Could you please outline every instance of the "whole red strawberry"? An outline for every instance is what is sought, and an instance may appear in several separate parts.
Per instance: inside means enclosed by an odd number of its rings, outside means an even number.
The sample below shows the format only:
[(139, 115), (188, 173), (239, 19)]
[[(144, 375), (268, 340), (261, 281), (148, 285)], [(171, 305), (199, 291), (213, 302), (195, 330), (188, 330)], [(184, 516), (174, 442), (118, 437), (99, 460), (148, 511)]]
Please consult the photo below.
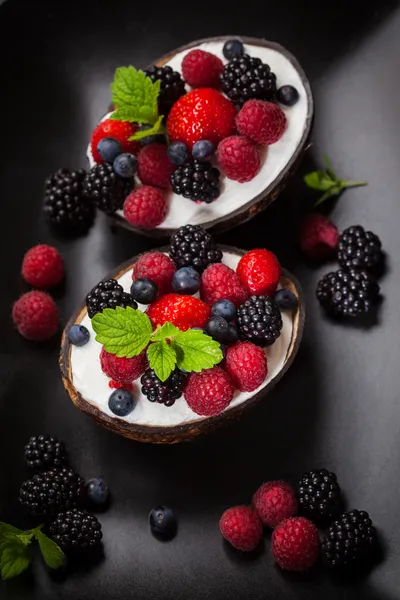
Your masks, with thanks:
[(174, 170), (174, 166), (169, 159), (167, 152), (167, 145), (156, 143), (143, 147), (138, 156), (138, 176), (143, 184), (149, 185), (165, 189), (170, 187), (170, 176)]
[(125, 219), (133, 226), (149, 229), (156, 227), (165, 219), (168, 209), (167, 201), (163, 193), (158, 189), (151, 186), (144, 185), (129, 194), (124, 202), (123, 209)]
[(250, 181), (256, 176), (260, 169), (261, 165), (261, 161), (260, 152), (258, 148), (251, 140), (244, 136), (233, 135), (222, 140), (218, 146), (217, 151), (217, 159), (219, 165), (229, 179), (243, 183)]
[(280, 107), (273, 103), (255, 99), (251, 99), (246, 102), (236, 117), (236, 124), (239, 132), (259, 144), (272, 144), (278, 141), (282, 136), (285, 130), (287, 121), (285, 114)]
[(97, 150), (97, 146), (100, 140), (107, 137), (111, 137), (119, 141), (121, 145), (123, 153), (127, 153), (136, 154), (140, 149), (140, 144), (136, 141), (129, 141), (129, 139), (138, 129), (138, 125), (127, 122), (118, 121), (110, 119), (106, 119), (98, 124), (92, 133), (91, 142), (91, 148), (94, 160), (97, 163), (102, 163), (104, 162)]
[(171, 322), (182, 331), (196, 327), (200, 328), (204, 328), (210, 315), (211, 307), (199, 299), (193, 296), (176, 294), (173, 293), (163, 296), (150, 305), (146, 312), (154, 326), (162, 325), (167, 322)]
[(145, 278), (152, 280), (158, 286), (159, 296), (172, 292), (172, 277), (176, 271), (176, 267), (173, 261), (164, 253), (156, 251), (154, 252), (148, 252), (141, 256), (135, 264), (132, 271), (132, 280), (135, 281), (136, 279)]
[(179, 141), (185, 143), (190, 150), (197, 141), (207, 140), (216, 146), (224, 138), (233, 134), (235, 130), (235, 123), (236, 111), (232, 103), (219, 92), (211, 88), (199, 88), (184, 95), (173, 105), (167, 121), (168, 134), (171, 142)]
[(229, 376), (221, 367), (216, 366), (212, 368), (204, 370), (199, 373), (191, 373), (187, 379), (184, 392), (184, 397), (188, 405), (196, 414), (204, 416), (213, 416), (222, 412), (230, 403), (233, 397), (234, 391), (234, 387)]
[(282, 569), (293, 571), (303, 571), (312, 567), (316, 562), (318, 558), (320, 541), (317, 529), (313, 523), (304, 517), (293, 517), (283, 520), (275, 529), (272, 536), (272, 552), (277, 563)]
[(24, 256), (22, 267), (22, 276), (29, 284), (37, 288), (47, 289), (56, 285), (60, 282), (64, 275), (64, 269), (63, 260), (57, 249), (51, 246), (45, 244), (41, 244), (31, 248)]
[(262, 534), (262, 524), (258, 517), (250, 507), (246, 506), (236, 506), (225, 511), (222, 516), (219, 524), (222, 535), (234, 548), (244, 551), (251, 551), (255, 549), (261, 540)]
[(306, 217), (303, 221), (300, 228), (300, 247), (307, 257), (315, 261), (327, 259), (334, 254), (338, 243), (339, 233), (335, 225), (324, 215), (317, 213), (313, 213)]
[(221, 60), (215, 55), (200, 49), (195, 49), (187, 53), (182, 62), (182, 74), (185, 81), (193, 88), (208, 87), (219, 87), (220, 83), (220, 76), (224, 69), (224, 66)]
[(242, 391), (251, 392), (258, 388), (265, 380), (268, 372), (266, 355), (263, 349), (250, 342), (239, 342), (227, 348), (224, 367), (230, 376), (236, 388)]
[(253, 505), (254, 509), (263, 523), (265, 525), (272, 528), (276, 527), (281, 521), (287, 518), (292, 517), (297, 513), (298, 507), (296, 496), (292, 487), (287, 483), (283, 481), (270, 481), (262, 485), (253, 496)]
[(102, 348), (100, 355), (100, 361), (102, 370), (109, 378), (122, 384), (128, 384), (142, 375), (147, 368), (148, 364), (145, 350), (140, 355), (130, 358), (116, 356), (107, 352)]
[(13, 321), (21, 335), (29, 340), (38, 341), (42, 341), (50, 338), (57, 332), (59, 325), (59, 314), (55, 303), (52, 297), (46, 293), (41, 291), (31, 291), (20, 297), (13, 305), (12, 314)]
[(231, 268), (224, 264), (220, 263), (216, 263), (208, 266), (201, 276), (201, 287), (200, 291), (201, 297), (204, 301), (211, 305), (217, 301), (223, 299), (230, 300), (237, 307), (248, 299), (250, 293), (240, 280), (238, 275)]
[(273, 296), (276, 291), (281, 275), (281, 269), (279, 261), (273, 253), (265, 249), (253, 249), (245, 254), (239, 261), (236, 271), (242, 283), (249, 289), (252, 294), (261, 295)]

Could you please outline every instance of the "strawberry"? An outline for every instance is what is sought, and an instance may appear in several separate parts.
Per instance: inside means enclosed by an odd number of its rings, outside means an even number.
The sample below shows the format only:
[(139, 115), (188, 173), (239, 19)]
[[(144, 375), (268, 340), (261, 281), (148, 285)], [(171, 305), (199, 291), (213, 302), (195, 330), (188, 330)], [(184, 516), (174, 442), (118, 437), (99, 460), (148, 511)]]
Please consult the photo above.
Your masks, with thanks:
[(199, 299), (192, 296), (171, 293), (163, 296), (148, 307), (147, 313), (154, 326), (161, 325), (167, 322), (171, 322), (182, 331), (192, 328), (204, 328), (210, 315), (211, 307)]
[(99, 164), (104, 162), (97, 150), (97, 146), (101, 139), (108, 137), (114, 138), (120, 142), (123, 153), (127, 153), (136, 154), (140, 149), (140, 144), (136, 141), (129, 141), (129, 139), (138, 129), (138, 125), (127, 122), (123, 122), (110, 119), (106, 119), (98, 124), (92, 133), (91, 142), (91, 148), (93, 156), (95, 162)]
[(244, 255), (239, 262), (236, 271), (242, 283), (249, 289), (252, 294), (261, 295), (273, 296), (276, 291), (281, 275), (281, 269), (279, 261), (273, 253), (265, 249), (253, 249)]

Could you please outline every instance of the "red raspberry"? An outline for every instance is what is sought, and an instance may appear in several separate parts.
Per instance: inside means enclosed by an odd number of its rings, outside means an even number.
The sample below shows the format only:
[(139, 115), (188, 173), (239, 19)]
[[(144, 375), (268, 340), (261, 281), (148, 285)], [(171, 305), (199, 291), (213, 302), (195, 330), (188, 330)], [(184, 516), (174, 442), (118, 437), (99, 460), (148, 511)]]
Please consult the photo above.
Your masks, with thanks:
[(202, 299), (210, 305), (214, 304), (218, 300), (227, 299), (234, 303), (237, 307), (248, 299), (250, 294), (240, 280), (238, 275), (229, 267), (221, 263), (216, 263), (208, 266), (201, 276), (201, 287), (200, 291)]
[(64, 274), (63, 260), (57, 249), (49, 245), (41, 244), (33, 247), (25, 254), (22, 265), (22, 276), (29, 284), (37, 288), (46, 289), (56, 285), (60, 282)]
[(170, 142), (180, 141), (186, 144), (190, 150), (197, 141), (207, 140), (216, 146), (224, 138), (233, 134), (235, 130), (235, 123), (236, 111), (232, 103), (219, 92), (211, 88), (200, 88), (187, 93), (175, 102), (168, 117), (167, 126)]
[(236, 271), (243, 284), (249, 289), (252, 294), (273, 296), (277, 289), (281, 274), (281, 269), (280, 264), (276, 256), (271, 252), (265, 249), (253, 249), (245, 254), (239, 261)]
[(283, 134), (286, 128), (287, 120), (284, 112), (276, 104), (256, 99), (252, 99), (247, 101), (236, 117), (236, 124), (239, 132), (259, 144), (272, 144), (278, 141)]
[(137, 356), (130, 358), (116, 356), (107, 352), (102, 348), (100, 355), (100, 360), (102, 371), (112, 380), (122, 384), (128, 384), (142, 375), (148, 367), (148, 363), (145, 350)]
[(242, 391), (252, 392), (265, 381), (268, 372), (266, 355), (263, 349), (250, 342), (238, 342), (227, 349), (224, 367), (230, 376), (235, 387)]
[(230, 403), (233, 397), (234, 387), (228, 374), (220, 367), (217, 366), (210, 369), (204, 370), (199, 373), (193, 373), (189, 375), (185, 388), (184, 395), (186, 401), (189, 406), (196, 414), (204, 416), (212, 416), (221, 413)]
[(211, 307), (196, 297), (171, 293), (163, 296), (150, 305), (146, 312), (154, 326), (161, 325), (167, 322), (171, 322), (182, 331), (195, 327), (204, 328), (210, 316)]
[(322, 260), (327, 258), (333, 254), (337, 247), (339, 235), (337, 228), (328, 218), (321, 214), (313, 213), (303, 220), (300, 229), (300, 246), (306, 256), (312, 260)]
[(200, 49), (196, 49), (189, 52), (184, 58), (182, 62), (182, 74), (185, 81), (193, 88), (208, 87), (219, 87), (220, 80), (220, 76), (224, 68), (223, 62), (215, 55)]
[(131, 225), (150, 229), (156, 227), (165, 219), (168, 209), (166, 198), (161, 191), (151, 186), (145, 185), (130, 193), (125, 200), (123, 207), (124, 217)]
[(170, 187), (170, 176), (174, 170), (174, 166), (171, 162), (167, 154), (167, 146), (163, 144), (159, 144), (151, 144), (142, 148), (138, 156), (138, 176), (142, 183), (148, 185), (166, 189)]
[(264, 525), (273, 528), (277, 526), (281, 521), (287, 518), (292, 517), (297, 513), (298, 508), (296, 496), (292, 487), (287, 483), (283, 481), (272, 481), (263, 484), (253, 496), (253, 506), (255, 511), (258, 515)]
[(261, 540), (263, 530), (261, 522), (257, 516), (250, 507), (244, 506), (236, 506), (225, 511), (222, 516), (219, 524), (221, 533), (226, 540), (230, 542), (234, 548), (244, 551), (251, 551), (255, 549)]
[(272, 536), (272, 551), (276, 561), (281, 568), (292, 571), (303, 571), (310, 568), (316, 563), (319, 552), (319, 539), (318, 530), (312, 522), (303, 517), (293, 517), (284, 520), (274, 529)]
[(46, 340), (51, 337), (58, 331), (59, 323), (59, 314), (55, 303), (52, 297), (46, 293), (41, 291), (32, 291), (25, 294), (14, 303), (12, 311), (12, 318), (20, 334), (29, 340), (38, 341)]
[(132, 276), (133, 281), (140, 278), (149, 278), (157, 284), (159, 292), (159, 296), (172, 292), (172, 277), (176, 271), (176, 267), (173, 261), (166, 255), (161, 252), (148, 252), (140, 257), (133, 267)]
[(217, 158), (220, 166), (228, 178), (243, 183), (252, 180), (259, 171), (261, 164), (261, 159), (259, 149), (252, 141), (245, 137), (233, 135), (224, 139), (218, 144), (217, 153)]
[(123, 153), (137, 154), (140, 149), (140, 144), (136, 141), (129, 141), (129, 139), (138, 129), (138, 125), (127, 122), (118, 121), (110, 119), (106, 119), (97, 125), (92, 134), (91, 141), (91, 148), (94, 159), (96, 163), (102, 163), (104, 162), (97, 150), (97, 146), (100, 140), (107, 137), (111, 137), (119, 141), (121, 145)]

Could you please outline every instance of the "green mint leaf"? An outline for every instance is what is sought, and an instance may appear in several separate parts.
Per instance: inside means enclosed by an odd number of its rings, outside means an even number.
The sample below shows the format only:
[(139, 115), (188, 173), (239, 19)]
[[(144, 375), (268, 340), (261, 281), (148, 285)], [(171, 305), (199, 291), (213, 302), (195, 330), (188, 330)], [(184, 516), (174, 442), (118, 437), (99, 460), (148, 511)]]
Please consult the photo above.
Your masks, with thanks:
[(143, 71), (138, 71), (132, 66), (127, 67), (120, 67), (116, 70), (113, 83), (111, 84), (112, 98), (112, 102), (117, 108), (116, 112), (111, 116), (112, 119), (150, 124), (153, 125), (158, 120), (158, 107), (157, 100), (160, 89), (160, 81), (152, 82), (150, 78), (146, 76)]
[(129, 307), (123, 308), (118, 306), (114, 309), (107, 308), (93, 317), (92, 322), (93, 329), (96, 333), (96, 340), (103, 345), (106, 351), (119, 357), (125, 357), (130, 358), (138, 355), (145, 349), (149, 342), (153, 332), (151, 322), (148, 316), (141, 311)]
[(161, 341), (165, 339), (174, 337), (180, 333), (180, 330), (176, 326), (169, 322), (167, 322), (160, 327), (156, 329), (152, 337), (152, 341)]
[(5, 546), (3, 542), (3, 549), (1, 555), (0, 566), (1, 576), (3, 580), (10, 579), (20, 574), (29, 566), (31, 559), (30, 547), (26, 545), (14, 535), (7, 534), (4, 541), (8, 541)]
[(0, 522), (0, 540), (4, 535), (9, 534), (20, 534), (24, 533), (24, 531), (4, 522)]
[(52, 569), (56, 569), (60, 568), (63, 564), (64, 560), (64, 554), (59, 546), (52, 540), (48, 537), (41, 531), (37, 530), (35, 534), (43, 558), (47, 566), (48, 566)]
[(334, 196), (339, 196), (343, 189), (340, 185), (338, 185), (331, 188), (324, 193), (317, 201), (314, 206), (314, 207), (318, 207), (328, 199)]
[(305, 175), (304, 180), (307, 186), (316, 190), (325, 191), (329, 189), (335, 185), (335, 181), (323, 170), (319, 170)]
[(171, 342), (171, 346), (175, 349), (177, 356), (177, 364), (179, 368), (188, 371), (200, 372), (201, 370), (210, 368), (217, 364), (222, 360), (223, 356), (220, 345), (210, 337), (206, 335), (200, 330), (189, 330), (184, 332), (180, 332)]
[(28, 545), (31, 543), (32, 539), (35, 535), (35, 532), (33, 531), (29, 532), (18, 534), (16, 536), (24, 545)]
[(152, 368), (159, 379), (164, 382), (170, 375), (175, 368), (177, 359), (176, 353), (173, 347), (164, 340), (161, 340), (150, 345), (148, 349), (147, 354), (150, 366)]
[(162, 124), (163, 116), (161, 115), (152, 127), (148, 129), (144, 130), (137, 131), (134, 135), (129, 138), (129, 141), (137, 140), (137, 141), (156, 134), (163, 133), (166, 131), (164, 125)]

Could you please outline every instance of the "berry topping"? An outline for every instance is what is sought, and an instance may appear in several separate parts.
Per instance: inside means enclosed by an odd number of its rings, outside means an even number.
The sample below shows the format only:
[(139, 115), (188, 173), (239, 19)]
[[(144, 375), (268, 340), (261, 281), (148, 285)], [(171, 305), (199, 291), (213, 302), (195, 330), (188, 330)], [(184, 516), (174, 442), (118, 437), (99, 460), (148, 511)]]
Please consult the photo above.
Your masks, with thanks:
[(100, 354), (100, 362), (102, 371), (111, 379), (120, 383), (125, 384), (130, 383), (141, 376), (147, 368), (147, 360), (145, 350), (140, 355), (129, 358), (116, 356), (107, 352), (103, 347)]
[(324, 469), (319, 470), (313, 470), (304, 474), (299, 482), (299, 489), (298, 493), (300, 506), (303, 513), (312, 520), (335, 517), (339, 513), (342, 507), (342, 496), (340, 487), (335, 474)]
[(199, 299), (192, 296), (177, 294), (167, 294), (148, 307), (147, 313), (154, 326), (161, 325), (167, 322), (171, 322), (182, 331), (193, 328), (198, 327), (203, 329), (209, 317), (210, 311), (210, 307)]
[(90, 334), (88, 330), (85, 326), (77, 324), (73, 324), (70, 328), (68, 332), (68, 338), (70, 342), (74, 345), (81, 347), (87, 344), (90, 338)]
[(176, 270), (176, 267), (173, 261), (165, 254), (156, 251), (143, 254), (137, 261), (133, 267), (132, 276), (133, 281), (140, 278), (146, 278), (151, 280), (158, 286), (159, 294), (163, 295), (172, 291), (172, 277)]
[[(148, 185), (144, 185), (130, 194), (126, 199), (123, 206), (124, 216), (129, 223), (134, 226), (149, 229), (156, 227), (161, 224), (165, 218), (168, 211), (168, 207), (166, 199), (164, 195), (159, 189)], [(150, 149), (152, 146), (148, 146)]]
[(44, 211), (46, 219), (50, 225), (61, 231), (68, 233), (81, 233), (85, 232), (92, 226), (95, 216), (95, 205), (84, 195), (83, 184), (86, 174), (83, 169), (78, 171), (70, 171), (67, 169), (61, 169), (46, 180), (45, 184)]
[(29, 441), (25, 446), (24, 456), (28, 467), (37, 471), (61, 467), (65, 466), (68, 462), (67, 455), (64, 444), (52, 436), (44, 435), (32, 436)]
[(37, 341), (42, 341), (50, 338), (58, 331), (59, 325), (59, 313), (53, 298), (45, 292), (37, 291), (31, 291), (20, 297), (13, 305), (12, 314), (13, 321), (17, 328), (19, 333), (28, 340)]
[(49, 530), (50, 536), (54, 541), (68, 556), (75, 555), (85, 555), (95, 551), (100, 547), (102, 536), (101, 525), (95, 516), (89, 513), (87, 510), (75, 509), (60, 513), (51, 524)]
[(212, 416), (221, 413), (230, 403), (233, 397), (234, 387), (228, 374), (221, 368), (217, 366), (210, 369), (204, 370), (199, 373), (191, 373), (188, 377), (184, 392), (184, 396), (189, 407), (197, 414), (203, 416)]
[(213, 304), (219, 300), (226, 299), (233, 303), (236, 307), (243, 303), (249, 297), (249, 293), (247, 289), (240, 280), (238, 275), (231, 268), (224, 264), (219, 263), (208, 266), (202, 275), (201, 282), (201, 295), (202, 299), (209, 304)]
[(317, 213), (313, 213), (303, 220), (300, 229), (300, 246), (305, 255), (312, 260), (324, 260), (333, 254), (337, 246), (339, 234), (335, 225), (324, 215)]
[(158, 295), (158, 288), (156, 284), (151, 279), (143, 278), (138, 278), (132, 283), (131, 287), (130, 292), (132, 296), (138, 303), (148, 305), (146, 304), (150, 304), (156, 300)]
[(324, 561), (330, 568), (345, 568), (349, 569), (357, 564), (361, 564), (370, 557), (377, 544), (377, 534), (368, 513), (364, 511), (353, 510), (343, 514), (329, 527), (322, 541), (322, 553)]
[(228, 345), (232, 344), (238, 341), (238, 334), (236, 326), (234, 324), (230, 323), (221, 316), (214, 316), (210, 318), (205, 327), (205, 333), (221, 344)]
[(239, 550), (246, 551), (253, 551), (258, 545), (262, 536), (262, 524), (255, 512), (249, 506), (236, 506), (225, 511), (221, 517), (219, 525), (222, 536), (234, 547)]
[(186, 375), (178, 369), (174, 370), (167, 380), (163, 382), (159, 379), (153, 370), (149, 369), (141, 378), (142, 392), (147, 397), (150, 402), (156, 402), (164, 405), (168, 407), (173, 405), (178, 398), (182, 395), (186, 379)]
[(113, 162), (113, 168), (116, 174), (123, 178), (129, 179), (135, 176), (137, 168), (137, 161), (135, 156), (131, 154), (127, 153), (122, 153), (117, 156)]
[(370, 231), (365, 231), (360, 225), (348, 227), (340, 236), (338, 242), (338, 261), (341, 267), (345, 268), (370, 269), (378, 265), (382, 257), (381, 246), (381, 242), (377, 235)]
[(165, 144), (153, 144), (142, 148), (138, 156), (138, 176), (142, 183), (148, 185), (158, 187), (164, 189), (169, 188), (170, 184), (170, 177), (174, 169), (174, 167), (168, 155), (168, 150)]
[[(91, 149), (95, 163), (103, 163), (104, 160), (99, 152), (99, 142), (105, 138), (114, 138), (120, 145), (121, 150), (119, 151), (135, 154), (138, 152), (140, 147), (137, 141), (129, 141), (129, 138), (138, 130), (138, 126), (132, 123), (119, 121), (111, 119), (106, 119), (98, 124), (92, 134), (91, 141)], [(111, 160), (106, 162), (112, 162)]]
[(283, 111), (275, 103), (254, 99), (246, 102), (236, 117), (236, 123), (239, 133), (249, 138), (253, 141), (259, 144), (272, 144), (277, 142), (282, 136), (286, 128), (287, 120)]
[(174, 292), (182, 294), (187, 294), (192, 295), (198, 292), (200, 288), (200, 274), (192, 267), (182, 267), (175, 272), (172, 279), (172, 285)]
[(298, 304), (298, 298), (294, 293), (287, 289), (282, 289), (277, 291), (274, 297), (275, 302), (281, 310), (293, 310), (297, 308)]
[(86, 297), (86, 303), (88, 314), (91, 319), (98, 313), (103, 311), (106, 308), (114, 309), (118, 306), (125, 308), (128, 306), (137, 309), (137, 304), (129, 293), (125, 293), (122, 287), (115, 279), (109, 279), (98, 283)]
[(220, 76), (224, 69), (223, 62), (215, 55), (200, 49), (195, 49), (187, 53), (183, 59), (182, 64), (182, 74), (185, 81), (193, 88), (215, 87), (219, 87), (220, 83)]
[(134, 186), (134, 178), (129, 179), (123, 178), (114, 172), (112, 165), (106, 163), (94, 166), (85, 177), (83, 185), (84, 191), (88, 199), (95, 203), (99, 209), (110, 215), (122, 208), (125, 199), (130, 193)]
[(264, 347), (273, 344), (279, 336), (283, 325), (280, 311), (273, 299), (267, 296), (258, 296), (252, 295), (246, 302), (239, 306), (237, 320), (240, 336), (244, 339), (250, 341), (259, 346)]
[(235, 387), (244, 392), (251, 392), (258, 388), (265, 381), (268, 372), (266, 355), (261, 348), (249, 342), (238, 342), (227, 349), (226, 354), (224, 367), (230, 376)]
[(120, 417), (124, 417), (131, 413), (135, 406), (136, 402), (131, 393), (124, 389), (117, 389), (110, 395), (108, 403), (109, 408), (115, 415)]
[(250, 140), (243, 136), (233, 135), (225, 138), (218, 146), (217, 151), (217, 158), (219, 165), (227, 177), (240, 183), (248, 182), (254, 178), (260, 170), (261, 164), (260, 152), (257, 146)]
[(177, 521), (174, 513), (171, 508), (164, 506), (159, 506), (153, 509), (152, 509), (149, 515), (149, 523), (152, 534), (163, 539), (170, 539), (176, 535), (177, 529)]
[(261, 294), (273, 296), (276, 291), (281, 275), (281, 269), (280, 264), (276, 256), (271, 252), (265, 249), (253, 249), (245, 254), (240, 260), (236, 270), (239, 277), (243, 284), (254, 294)]
[(182, 142), (175, 142), (169, 145), (168, 152), (168, 156), (172, 164), (177, 166), (182, 165), (188, 160), (189, 156), (189, 152), (187, 146)]
[(219, 316), (223, 317), (226, 321), (232, 321), (236, 319), (236, 307), (231, 301), (226, 299), (222, 299), (214, 303), (211, 310), (211, 314), (214, 316)]
[(263, 484), (253, 496), (253, 506), (255, 511), (258, 515), (264, 525), (273, 528), (277, 526), (283, 520), (296, 515), (298, 507), (296, 497), (293, 488), (287, 483), (283, 481), (272, 481)]
[(172, 174), (170, 179), (173, 191), (178, 194), (195, 201), (210, 203), (220, 196), (219, 181), (220, 173), (218, 169), (214, 167), (208, 162), (202, 162), (195, 160), (186, 162), (183, 166), (178, 166)]
[(235, 58), (239, 58), (244, 55), (244, 50), (243, 43), (236, 39), (232, 39), (224, 43), (223, 49), (223, 54), (226, 59), (231, 60)]
[(29, 284), (37, 288), (47, 289), (56, 285), (60, 282), (64, 275), (64, 269), (63, 260), (57, 249), (51, 246), (43, 244), (32, 247), (25, 255), (22, 264), (22, 276)]
[(62, 467), (35, 474), (32, 478), (24, 482), (21, 487), (19, 497), (20, 502), (27, 510), (31, 514), (42, 518), (54, 515), (63, 510), (71, 509), (76, 506), (82, 496), (83, 486), (83, 480), (73, 471), (66, 467)]
[(380, 287), (367, 271), (361, 271), (354, 269), (348, 270), (340, 270), (326, 274), (318, 284), (316, 293), (319, 301), (326, 311), (334, 316), (353, 317), (359, 316), (368, 312), (377, 304)]
[(299, 98), (299, 93), (296, 88), (290, 85), (284, 85), (278, 89), (277, 94), (276, 94), (278, 102), (286, 106), (293, 106), (298, 102)]
[(101, 478), (96, 477), (88, 480), (85, 485), (86, 499), (89, 504), (96, 508), (101, 507), (107, 506), (110, 498), (110, 492), (108, 487), (105, 481)]
[(206, 140), (200, 140), (194, 144), (192, 151), (192, 155), (194, 159), (199, 160), (206, 160), (211, 158), (215, 151), (215, 147), (210, 141)]
[(100, 156), (104, 162), (113, 163), (115, 158), (122, 153), (122, 148), (120, 142), (114, 138), (110, 137), (105, 137), (100, 140), (97, 146), (97, 151)]
[(181, 227), (171, 236), (169, 253), (178, 268), (185, 266), (193, 266), (197, 271), (201, 272), (210, 264), (222, 261), (222, 251), (217, 247), (211, 234), (203, 229), (200, 225), (192, 225), (188, 224)]
[(277, 563), (281, 568), (291, 571), (303, 571), (312, 567), (317, 562), (319, 551), (319, 540), (318, 531), (314, 524), (303, 517), (293, 517), (284, 520), (276, 527), (272, 535), (272, 552)]
[(182, 96), (186, 93), (185, 84), (179, 73), (175, 71), (169, 66), (160, 67), (156, 66), (153, 66), (143, 72), (150, 78), (152, 82), (160, 80), (160, 92), (158, 98), (159, 114), (162, 115), (167, 116), (169, 113), (173, 104)]
[(261, 59), (244, 55), (233, 58), (229, 63), (225, 65), (221, 78), (222, 91), (236, 104), (242, 105), (248, 100), (252, 98), (257, 98), (263, 100), (273, 100), (276, 90), (276, 78), (275, 74), (271, 72), (269, 65), (262, 63)]

